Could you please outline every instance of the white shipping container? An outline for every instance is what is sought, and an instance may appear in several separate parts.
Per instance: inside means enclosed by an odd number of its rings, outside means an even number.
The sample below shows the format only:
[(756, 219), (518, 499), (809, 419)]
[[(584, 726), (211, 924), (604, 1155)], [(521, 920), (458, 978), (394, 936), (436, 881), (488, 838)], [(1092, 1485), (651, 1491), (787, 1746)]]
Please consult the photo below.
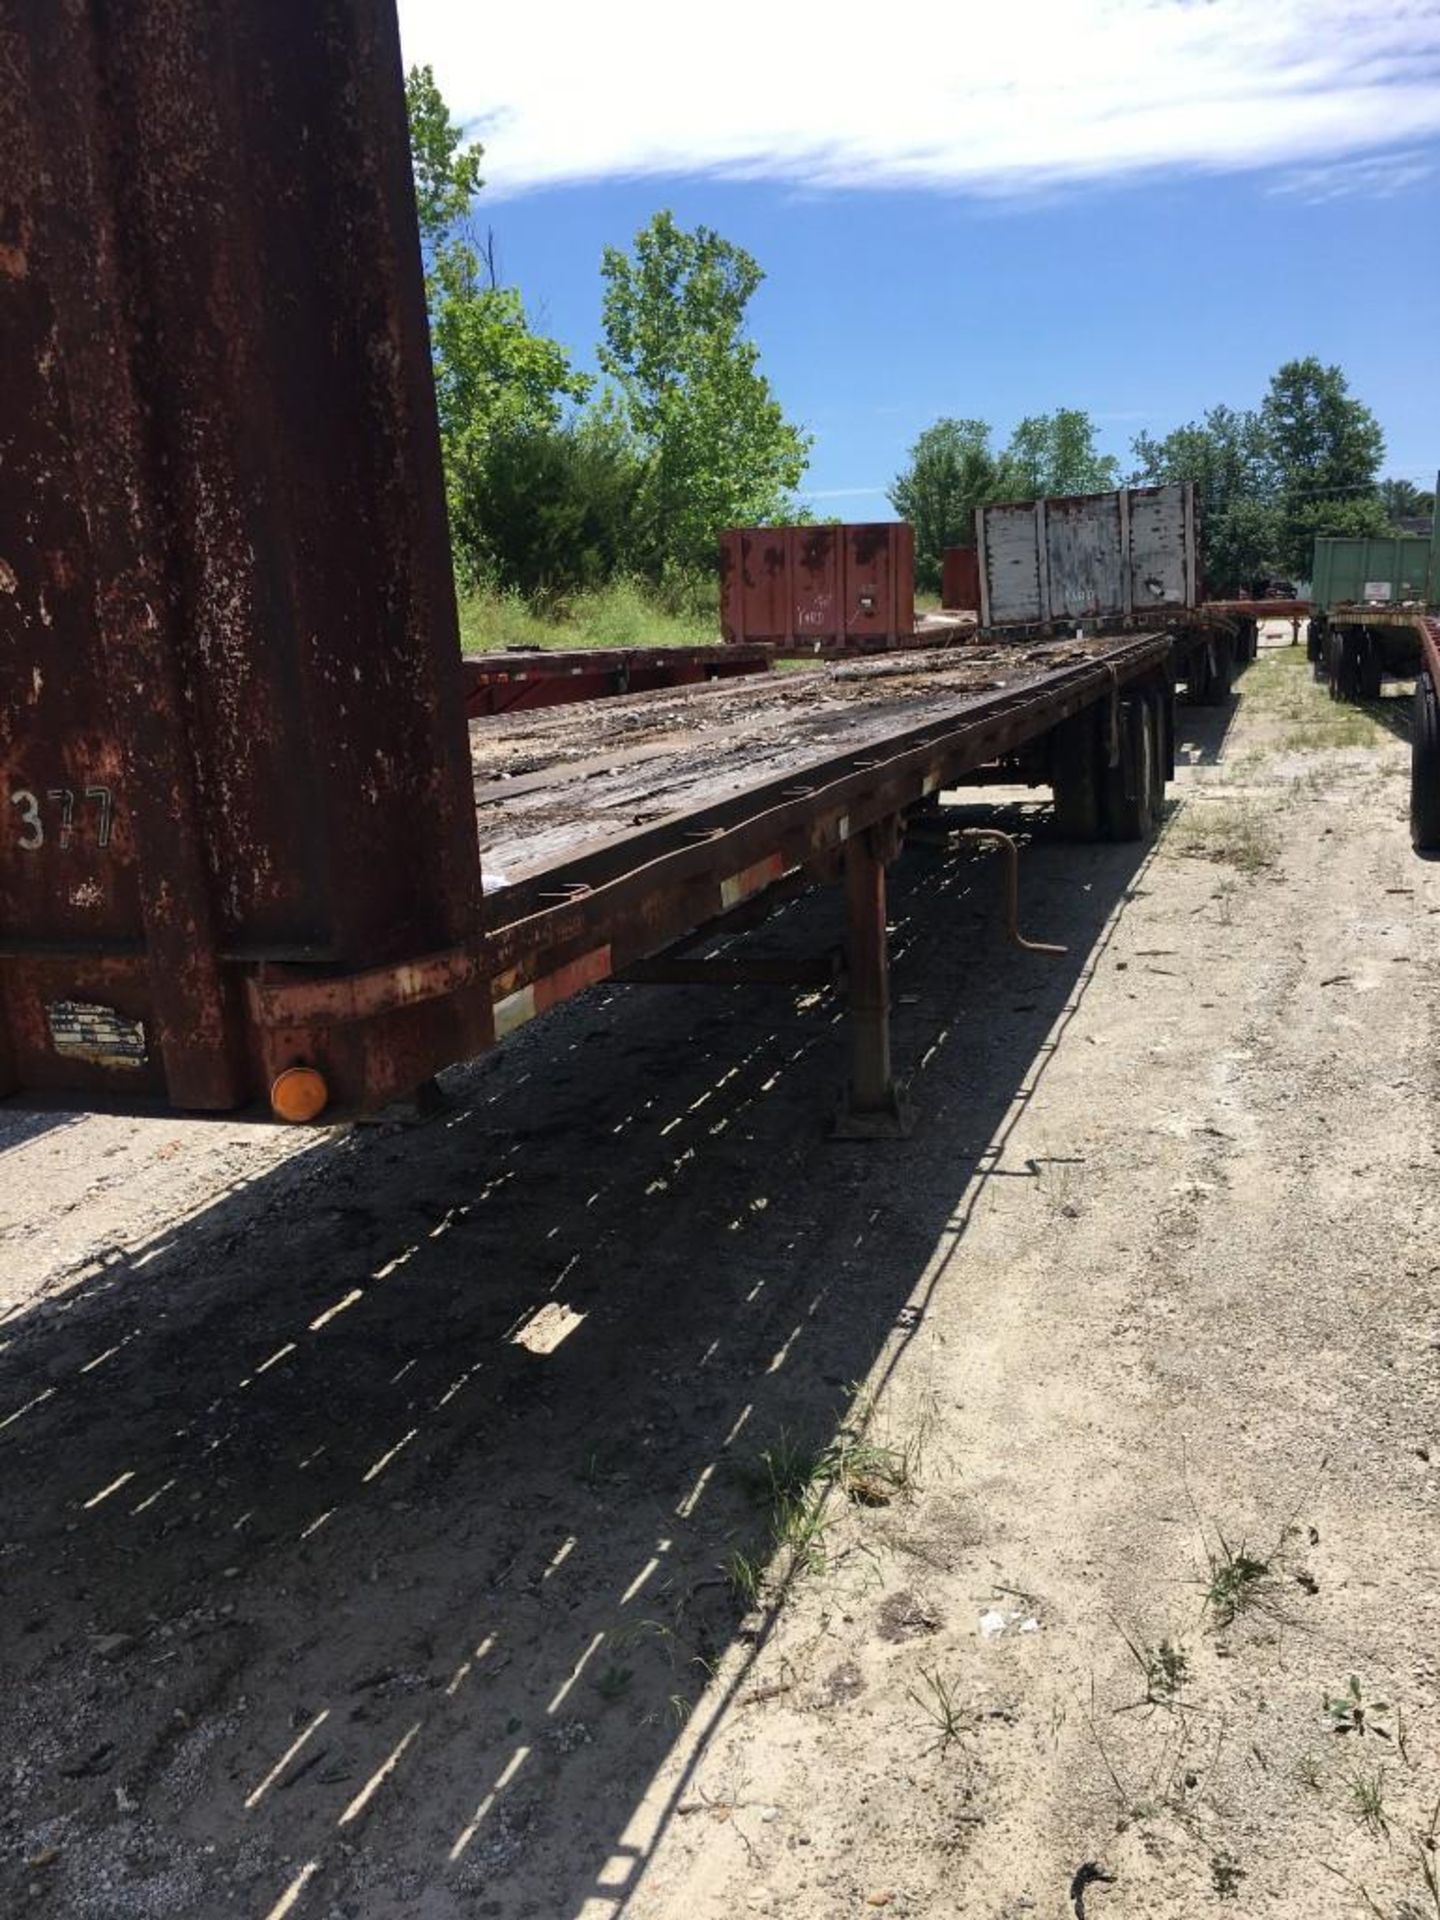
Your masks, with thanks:
[(981, 624), (988, 628), (1110, 621), (1195, 607), (1199, 597), (1199, 573), (1193, 484), (1183, 483), (1161, 487), (1125, 489), (1099, 495), (1050, 498), (1027, 504), (987, 506), (977, 510), (976, 525), (981, 581)]

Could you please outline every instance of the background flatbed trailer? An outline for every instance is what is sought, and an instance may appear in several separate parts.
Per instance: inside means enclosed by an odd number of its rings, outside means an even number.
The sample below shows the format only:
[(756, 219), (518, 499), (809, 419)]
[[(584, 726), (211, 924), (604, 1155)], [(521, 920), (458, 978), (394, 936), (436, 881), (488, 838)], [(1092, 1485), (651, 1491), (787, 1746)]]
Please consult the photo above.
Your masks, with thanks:
[(536, 649), (466, 655), (462, 663), (465, 710), (468, 718), (538, 709), (643, 691), (678, 688), (768, 670), (773, 654), (765, 647), (703, 645), (691, 647), (643, 647), (612, 649)]
[(1440, 514), (1436, 515), (1429, 535), (1400, 535), (1364, 538), (1318, 536), (1315, 541), (1308, 654), (1318, 678), (1326, 682), (1334, 700), (1372, 700), (1380, 698), (1387, 674), (1414, 680), (1412, 729), (1411, 836), (1417, 852), (1440, 852), (1440, 572)]

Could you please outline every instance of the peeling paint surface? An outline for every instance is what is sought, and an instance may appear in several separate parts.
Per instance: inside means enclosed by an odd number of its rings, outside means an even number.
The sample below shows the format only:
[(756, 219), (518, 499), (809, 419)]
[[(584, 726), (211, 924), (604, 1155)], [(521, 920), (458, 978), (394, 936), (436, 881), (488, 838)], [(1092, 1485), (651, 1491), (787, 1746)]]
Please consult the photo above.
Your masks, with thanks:
[[(8, 0), (0, 12), (0, 363), (6, 368), (0, 462), (0, 923), (15, 949), (0, 960), (0, 1088), (56, 1083), (47, 1004), (104, 1005), (103, 979), (123, 975), (125, 1017), (144, 1020), (169, 1098), (186, 1106), (225, 1107), (263, 1094), (243, 996), (246, 971), (267, 962), (343, 970), (400, 961), (478, 933), (482, 899), (397, 32), (392, 0), (347, 0), (300, 11), (281, 0), (157, 0), (143, 8)], [(86, 1087), (106, 1062), (70, 1051)]]

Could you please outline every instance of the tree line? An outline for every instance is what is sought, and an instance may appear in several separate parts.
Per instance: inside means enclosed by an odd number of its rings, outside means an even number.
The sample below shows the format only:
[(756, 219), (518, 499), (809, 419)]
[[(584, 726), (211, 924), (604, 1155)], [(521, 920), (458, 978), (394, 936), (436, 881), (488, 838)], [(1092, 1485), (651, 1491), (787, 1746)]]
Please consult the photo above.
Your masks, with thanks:
[[(1343, 370), (1310, 357), (1288, 361), (1274, 373), (1258, 406), (1241, 411), (1222, 404), (1159, 438), (1143, 431), (1133, 439), (1126, 485), (1195, 482), (1201, 510), (1207, 587), (1218, 596), (1258, 590), (1273, 579), (1309, 579), (1315, 535), (1381, 535), (1400, 530), (1399, 522), (1433, 514), (1434, 498), (1406, 480), (1381, 479), (1385, 440), (1375, 414), (1350, 392)], [(942, 548), (974, 541), (974, 508), (998, 501), (1026, 501), (1042, 495), (1102, 491), (1121, 483), (1120, 462), (1096, 451), (1094, 426), (1085, 411), (1065, 409), (1021, 422), (1006, 447), (994, 451), (985, 421), (944, 418), (922, 432), (887, 495), (896, 511), (916, 525), (917, 583), (924, 590), (939, 587)]]

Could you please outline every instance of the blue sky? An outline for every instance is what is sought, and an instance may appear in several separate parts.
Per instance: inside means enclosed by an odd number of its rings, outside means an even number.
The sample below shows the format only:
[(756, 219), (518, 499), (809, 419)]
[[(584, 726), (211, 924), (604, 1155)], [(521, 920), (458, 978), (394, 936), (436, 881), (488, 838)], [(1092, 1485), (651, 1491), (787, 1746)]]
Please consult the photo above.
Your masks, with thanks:
[[(1218, 401), (1251, 405), (1280, 361), (1306, 352), (1340, 363), (1387, 433), (1387, 471), (1430, 482), (1440, 461), (1440, 388), (1434, 350), (1440, 307), (1440, 0), (1402, 0), (1385, 8), (1345, 0), (1028, 0), (933, 9), (917, 0), (823, 12), (778, 3), (753, 18), (732, 11), (725, 35), (688, 35), (689, 10), (627, 0), (495, 26), (496, 11), (445, 0), (400, 0), (406, 59), (431, 62), (445, 98), (487, 146), (478, 220), (494, 228), (503, 278), (521, 289), (534, 320), (591, 367), (598, 332), (601, 248), (625, 244), (658, 207), (713, 226), (754, 253), (768, 276), (751, 310), (763, 366), (787, 412), (815, 436), (805, 494), (821, 510), (854, 519), (889, 515), (883, 493), (918, 431), (944, 413), (985, 417), (1003, 438), (1019, 416), (1068, 404), (1088, 409), (1122, 463), (1137, 430), (1163, 431)], [(929, 85), (915, 46), (931, 48)]]

